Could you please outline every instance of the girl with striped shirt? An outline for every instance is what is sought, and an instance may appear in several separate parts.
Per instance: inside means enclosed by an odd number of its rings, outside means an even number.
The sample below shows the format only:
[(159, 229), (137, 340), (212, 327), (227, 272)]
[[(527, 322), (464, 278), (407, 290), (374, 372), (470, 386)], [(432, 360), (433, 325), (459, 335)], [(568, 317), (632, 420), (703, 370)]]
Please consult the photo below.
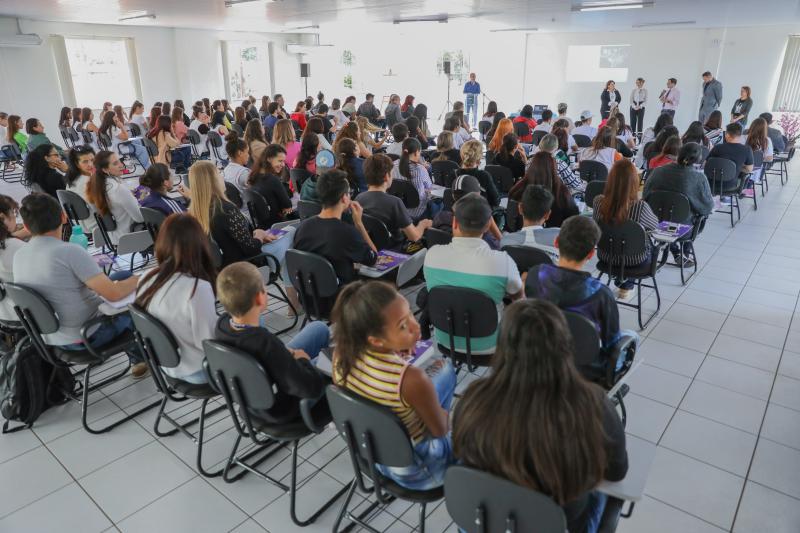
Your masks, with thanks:
[(354, 393), (391, 409), (406, 427), (414, 448), (415, 464), (404, 467), (389, 467), (377, 465), (380, 472), (406, 488), (424, 490), (443, 485), (445, 469), (453, 462), (451, 440), (448, 423), (450, 406), (456, 385), (456, 377), (452, 366), (444, 360), (438, 360), (425, 370), (410, 364), (407, 358), (414, 353), (416, 344), (420, 337), (420, 327), (409, 306), (408, 301), (391, 286), (381, 282), (359, 282), (350, 283), (342, 290), (332, 313), (336, 350), (333, 361), (333, 382)]

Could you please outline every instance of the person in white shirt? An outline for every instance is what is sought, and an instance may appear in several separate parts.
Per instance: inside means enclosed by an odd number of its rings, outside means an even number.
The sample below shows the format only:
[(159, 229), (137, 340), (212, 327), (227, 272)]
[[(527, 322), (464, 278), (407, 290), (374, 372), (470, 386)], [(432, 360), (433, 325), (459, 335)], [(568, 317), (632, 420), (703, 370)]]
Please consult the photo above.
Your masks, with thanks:
[(212, 259), (207, 246), (208, 239), (198, 221), (190, 214), (176, 214), (167, 218), (160, 228), (155, 246), (155, 255), (158, 266), (148, 272), (138, 283), (135, 304), (159, 320), (170, 330), (178, 344), (180, 363), (174, 368), (162, 368), (165, 374), (173, 378), (196, 384), (207, 382), (203, 367), (204, 355), (202, 340), (213, 339), (217, 318), (213, 285), (216, 274)]
[(341, 107), (340, 98), (334, 98), (331, 103), (331, 108), (329, 111), (328, 118), (332, 120), (333, 124), (332, 131), (339, 131), (344, 125), (348, 123), (350, 119), (344, 113)]
[(8, 114), (4, 112), (0, 112), (0, 138), (0, 142), (4, 142), (7, 137)]
[(580, 115), (581, 125), (575, 128), (572, 132), (573, 135), (584, 135), (592, 139), (596, 136), (597, 132), (597, 128), (592, 126), (593, 116), (592, 112), (588, 110), (584, 110)]
[(662, 108), (661, 113), (670, 115), (673, 119), (680, 102), (680, 90), (676, 87), (677, 83), (677, 78), (669, 78), (667, 81), (667, 88), (663, 90), (659, 98), (662, 103)]
[(142, 135), (146, 134), (149, 128), (148, 129), (147, 119), (144, 115), (145, 109), (143, 104), (139, 101), (135, 101), (131, 107), (129, 123), (133, 123), (140, 127)]
[(630, 126), (631, 130), (635, 136), (639, 137), (644, 127), (643, 122), (648, 93), (644, 86), (645, 80), (639, 76), (636, 81), (636, 88), (631, 92), (630, 99)]
[[(18, 210), (18, 203), (10, 197), (5, 195), (0, 195), (0, 282), (13, 282), (13, 258), (17, 251), (25, 245), (25, 241), (15, 237), (17, 230), (16, 214)], [(0, 320), (17, 322), (18, 318), (13, 308), (13, 304), (8, 297), (0, 300)]]
[(250, 154), (249, 146), (244, 140), (240, 138), (236, 132), (230, 132), (226, 140), (226, 152), (229, 158), (229, 164), (224, 168), (223, 173), (224, 180), (233, 184), (239, 191), (243, 191), (248, 187), (247, 182), (250, 173), (250, 169), (245, 166), (249, 160)]
[(579, 161), (597, 161), (603, 163), (609, 170), (615, 161), (621, 158), (615, 147), (616, 145), (616, 139), (613, 135), (612, 129), (605, 125), (594, 139), (591, 147), (584, 149), (579, 155)]
[(402, 146), (403, 142), (408, 136), (409, 132), (407, 126), (403, 123), (397, 123), (392, 126), (392, 136), (394, 140), (392, 143), (387, 146), (386, 151), (387, 154), (395, 155), (399, 157), (402, 155)]
[[(68, 168), (65, 176), (66, 190), (78, 194), (83, 200), (88, 202), (86, 191), (86, 187), (95, 170), (94, 164), (95, 150), (88, 145), (80, 145), (73, 148), (67, 152), (67, 158)], [(90, 213), (88, 218), (80, 222), (81, 227), (86, 235), (92, 235), (92, 233), (97, 226), (94, 216)]]
[(552, 122), (553, 114), (552, 110), (545, 109), (542, 113), (540, 122), (537, 125), (533, 130), (534, 132), (539, 131), (543, 131), (550, 134), (552, 127)]
[(120, 179), (124, 167), (117, 154), (109, 151), (99, 151), (94, 160), (95, 171), (86, 186), (86, 199), (94, 208), (97, 213), (104, 216), (110, 213), (115, 218), (117, 229), (108, 233), (112, 244), (118, 244), (120, 237), (131, 232), (134, 222), (143, 222), (139, 204), (132, 192)]

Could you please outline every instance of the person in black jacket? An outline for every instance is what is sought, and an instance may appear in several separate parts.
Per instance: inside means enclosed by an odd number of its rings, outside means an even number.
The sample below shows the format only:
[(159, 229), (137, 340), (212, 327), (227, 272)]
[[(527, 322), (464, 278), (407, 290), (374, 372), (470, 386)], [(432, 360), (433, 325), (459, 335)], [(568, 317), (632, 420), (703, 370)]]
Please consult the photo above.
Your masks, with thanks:
[(43, 144), (38, 146), (28, 154), (25, 163), (23, 183), (26, 187), (31, 188), (37, 187), (53, 197), (57, 197), (56, 191), (65, 189), (65, 181), (64, 174), (67, 170), (68, 166), (60, 157), (54, 145), (48, 144)]
[(622, 100), (620, 92), (615, 87), (615, 82), (612, 80), (608, 80), (605, 90), (601, 94), (601, 107), (600, 112), (603, 119), (608, 119), (612, 107), (618, 108)]
[(238, 262), (223, 268), (216, 280), (217, 296), (227, 312), (218, 319), (215, 336), (218, 341), (248, 353), (261, 364), (272, 383), (275, 391), (275, 404), (268, 410), (260, 410), (252, 414), (273, 423), (284, 423), (300, 418), (299, 404), (302, 399), (318, 400), (312, 409), (328, 409), (324, 397), (324, 388), (330, 381), (317, 370), (313, 362), (322, 350), (329, 346), (330, 330), (324, 322), (311, 322), (298, 333), (286, 345), (267, 329), (261, 321), (262, 315), (268, 306), (267, 292), (261, 275), (256, 267), (249, 263)]
[(461, 146), (460, 152), (462, 164), (461, 168), (457, 171), (457, 175), (467, 174), (476, 177), (482, 188), (485, 192), (485, 196), (491, 207), (495, 207), (499, 205), (500, 199), (500, 194), (491, 175), (486, 171), (478, 168), (483, 154), (483, 146), (481, 142), (474, 139), (466, 142)]
[(250, 188), (264, 197), (269, 208), (268, 212), (258, 214), (258, 221), (268, 228), (277, 223), (294, 218), (292, 202), (280, 177), (285, 165), (286, 151), (281, 145), (270, 143), (253, 165), (246, 183)]
[(581, 377), (573, 361), (571, 337), (566, 321), (556, 306), (546, 300), (529, 299), (517, 301), (506, 308), (501, 324), (491, 373), (471, 383), (456, 406), (453, 416), (453, 450), (456, 458), (464, 465), (481, 470), (549, 496), (564, 509), (568, 531), (572, 533), (596, 532), (606, 506), (606, 497), (593, 489), (603, 479), (614, 481), (624, 479), (628, 469), (625, 432), (618, 415), (602, 389)]

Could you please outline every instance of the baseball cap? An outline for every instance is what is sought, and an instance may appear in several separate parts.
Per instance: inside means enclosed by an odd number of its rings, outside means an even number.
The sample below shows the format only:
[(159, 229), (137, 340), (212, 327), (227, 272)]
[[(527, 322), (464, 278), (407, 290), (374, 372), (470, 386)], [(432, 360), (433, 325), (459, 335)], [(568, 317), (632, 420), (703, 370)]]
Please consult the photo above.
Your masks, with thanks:
[(453, 191), (459, 191), (465, 193), (470, 193), (475, 192), (480, 193), (482, 189), (478, 180), (472, 175), (465, 174), (457, 177), (453, 182), (451, 187)]
[(317, 153), (315, 162), (318, 169), (327, 169), (335, 167), (335, 157), (333, 153), (329, 150), (323, 149)]
[(585, 120), (593, 117), (593, 115), (591, 111), (589, 110), (585, 110), (581, 112), (580, 116), (581, 120)]

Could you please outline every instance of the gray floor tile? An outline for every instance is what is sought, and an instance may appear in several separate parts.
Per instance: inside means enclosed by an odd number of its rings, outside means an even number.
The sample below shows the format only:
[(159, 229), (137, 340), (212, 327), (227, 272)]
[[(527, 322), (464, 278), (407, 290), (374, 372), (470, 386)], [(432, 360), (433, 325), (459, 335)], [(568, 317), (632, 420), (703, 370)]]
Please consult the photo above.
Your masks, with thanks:
[(659, 445), (699, 460), (742, 477), (746, 476), (749, 465), (756, 443), (756, 436), (752, 434), (700, 417), (684, 411), (678, 410), (672, 419)]
[(46, 495), (73, 482), (66, 470), (57, 461), (46, 448), (40, 447), (0, 465), (0, 516), (6, 515), (41, 498)]
[(644, 361), (649, 365), (657, 367), (671, 372), (693, 378), (705, 358), (705, 353), (703, 353), (652, 338), (648, 338), (642, 344), (637, 354), (637, 359)]
[(765, 400), (769, 398), (774, 376), (772, 372), (767, 371), (708, 355), (703, 363), (695, 379), (702, 381)]
[(620, 519), (616, 533), (722, 533), (724, 530), (687, 513), (677, 508), (652, 498), (645, 496), (642, 501), (637, 503), (633, 515), (628, 519)]
[(659, 447), (654, 460), (646, 488), (646, 494), (680, 509), (726, 530), (731, 528), (739, 497), (744, 483), (744, 479), (681, 454)]
[(750, 473), (749, 479), (758, 483), (789, 495), (795, 498), (800, 498), (800, 451), (766, 439), (759, 439)]
[(690, 378), (671, 373), (643, 363), (638, 366), (628, 378), (628, 383), (632, 392), (671, 406), (677, 407), (690, 384)]
[(716, 332), (703, 329), (663, 319), (650, 334), (648, 337), (685, 347), (699, 352), (706, 353), (713, 343), (716, 336)]
[(765, 370), (773, 372), (777, 369), (781, 354), (781, 350), (770, 346), (742, 339), (725, 334), (719, 334), (708, 354), (719, 357)]
[(684, 410), (757, 435), (767, 403), (764, 401), (696, 380), (690, 387), (680, 407)]
[(732, 308), (736, 301), (736, 297), (718, 295), (697, 290), (692, 288), (687, 288), (677, 300), (677, 302), (727, 314)]
[(7, 516), (0, 520), (0, 531), (15, 532), (53, 532), (57, 531), (61, 533), (91, 533), (104, 531), (112, 524), (97, 506), (76, 483), (72, 483)]
[(798, 411), (781, 406), (774, 403), (770, 403), (767, 409), (760, 437), (769, 439), (793, 448), (800, 449), (800, 411)]
[(672, 321), (708, 330), (714, 332), (718, 332), (727, 318), (725, 314), (700, 308), (679, 303), (675, 303), (670, 309), (665, 318)]
[[(714, 277), (706, 276), (701, 273), (691, 281), (689, 285), (692, 289), (728, 297), (737, 298), (744, 287), (744, 283), (737, 283)], [(721, 268), (714, 266), (709, 263), (709, 268)]]
[(800, 530), (800, 501), (756, 483), (747, 481), (732, 533), (795, 533)]
[(777, 307), (791, 311), (795, 309), (797, 299), (796, 294), (785, 294), (753, 287), (745, 287), (739, 298), (744, 301)]
[(800, 381), (780, 374), (776, 378), (770, 402), (800, 411)]
[(42, 445), (42, 443), (34, 432), (30, 430), (26, 430), (13, 433), (9, 433), (0, 437), (0, 463), (10, 460), (18, 456)]
[(784, 350), (778, 370), (778, 373), (792, 378), (800, 380), (800, 354)]
[(732, 336), (749, 340), (777, 348), (783, 348), (788, 328), (761, 323), (751, 320), (734, 316), (730, 316), (723, 327), (721, 332)]
[(630, 392), (624, 399), (627, 412), (627, 419), (626, 432), (651, 442), (657, 444), (675, 411), (675, 408)]
[(795, 320), (792, 324), (797, 323), (798, 327), (792, 328), (789, 331), (787, 336), (785, 345), (785, 349), (792, 351), (796, 353), (800, 353), (800, 321)]
[(739, 299), (730, 314), (734, 316), (784, 328), (788, 328), (791, 322), (793, 312), (788, 310), (769, 305), (758, 304)]

